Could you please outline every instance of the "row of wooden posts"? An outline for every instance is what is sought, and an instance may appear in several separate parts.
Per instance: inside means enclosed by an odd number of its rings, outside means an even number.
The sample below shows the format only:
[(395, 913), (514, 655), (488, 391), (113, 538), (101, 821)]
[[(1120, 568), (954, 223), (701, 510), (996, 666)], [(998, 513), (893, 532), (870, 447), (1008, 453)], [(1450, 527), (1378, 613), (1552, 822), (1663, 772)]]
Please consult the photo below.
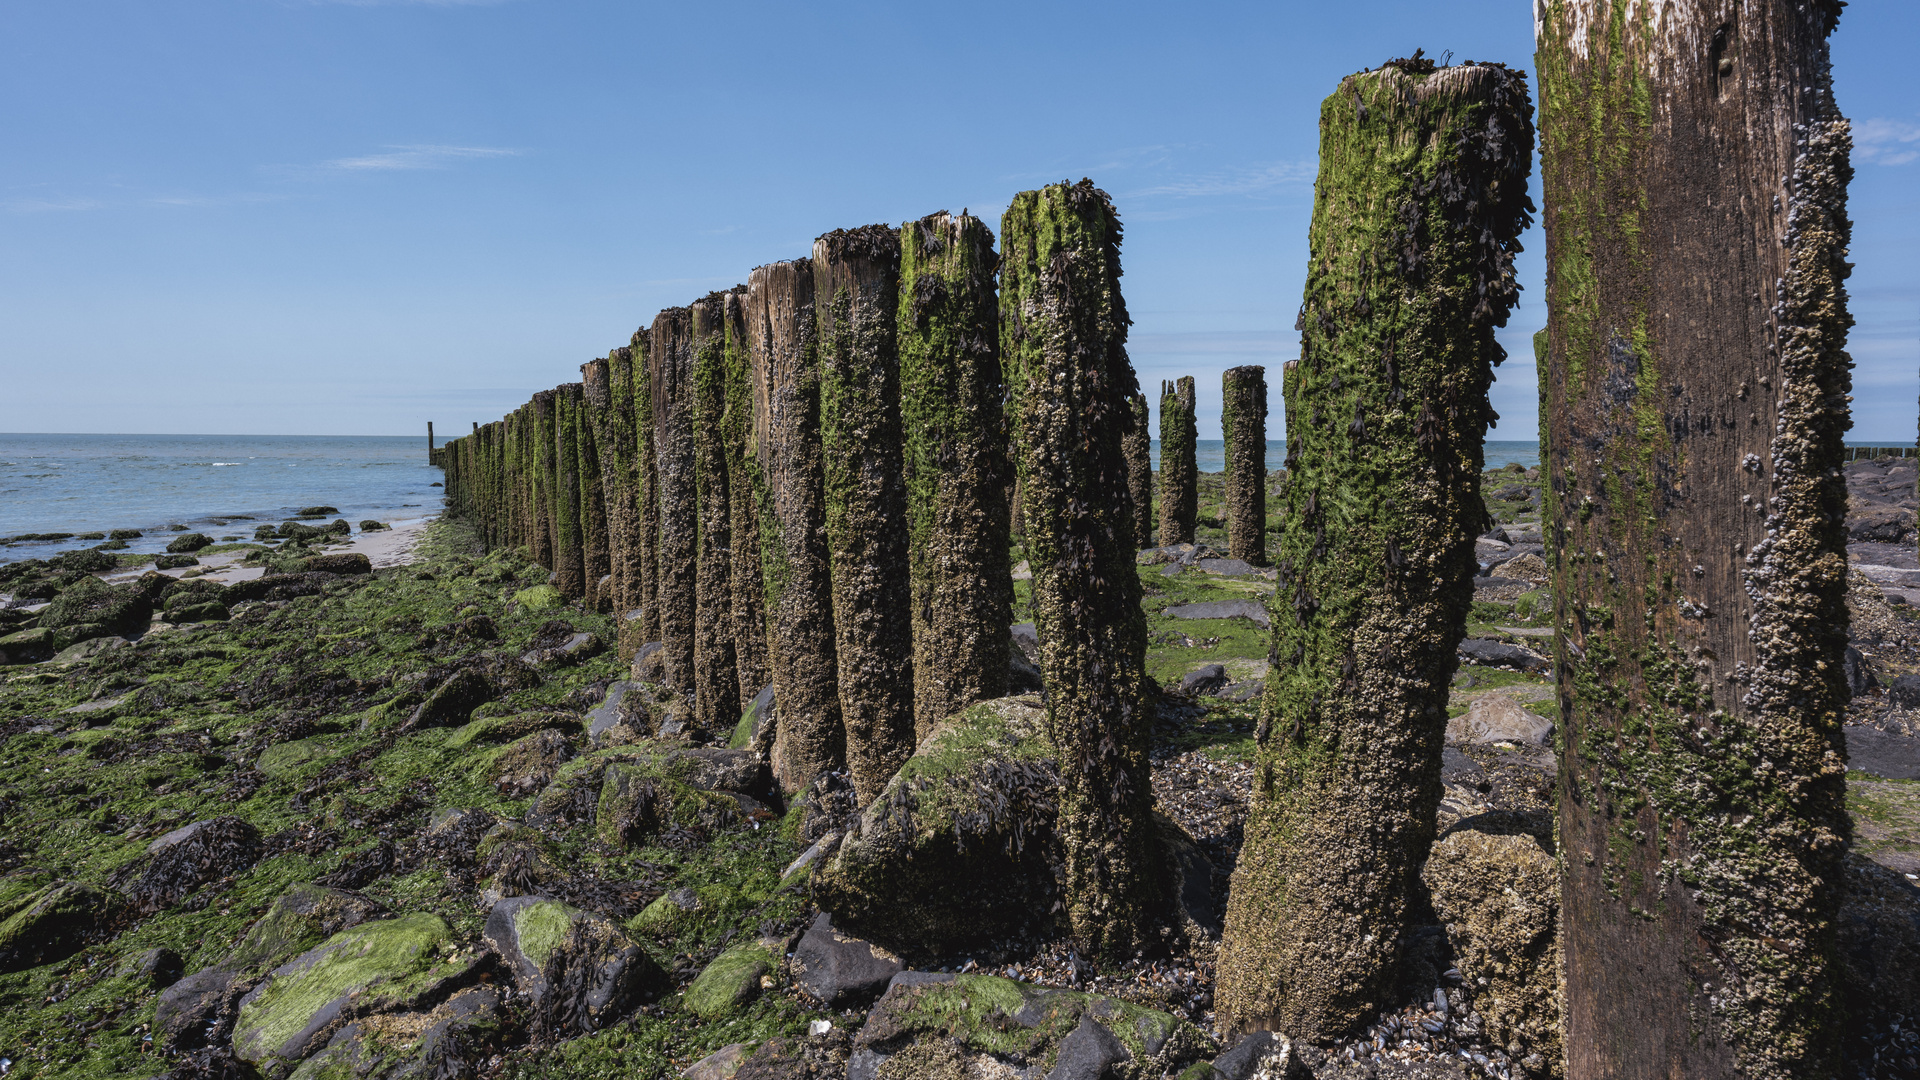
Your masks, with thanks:
[[(1845, 847), (1841, 651), (1845, 646), (1843, 486), (1846, 126), (1832, 105), (1825, 43), (1839, 5), (1766, 3), (1719, 30), (1705, 7), (1622, 28), (1579, 5), (1549, 2), (1539, 9), (1549, 326), (1540, 336), (1544, 520), (1550, 530), (1560, 715), (1561, 1019), (1569, 1075), (1836, 1075), (1838, 975), (1833, 933)], [(1144, 404), (1126, 353), (1117, 218), (1107, 197), (1084, 180), (1015, 196), (996, 253), (985, 225), (963, 213), (828, 234), (808, 258), (755, 269), (746, 286), (670, 310), (570, 383), (445, 448), (449, 502), (497, 544), (523, 545), (567, 594), (637, 612), (634, 639), (664, 641), (670, 682), (693, 695), (701, 727), (716, 733), (765, 678), (777, 688), (776, 772), (787, 785), (845, 766), (860, 796), (875, 795), (935, 718), (1005, 686), (1011, 532), (1024, 536), (1060, 790), (1057, 819), (1066, 913), (1080, 948), (1113, 958), (1162, 940), (1170, 880), (1153, 821), (1138, 547), (1152, 524)], [(1284, 366), (1287, 471), (1256, 777), (1221, 946), (1216, 1004), (1221, 1025), (1319, 1040), (1359, 1031), (1394, 997), (1437, 821), (1449, 685), (1470, 607), (1496, 329), (1519, 298), (1512, 262), (1532, 213), (1533, 108), (1524, 74), (1494, 63), (1439, 68), (1417, 56), (1346, 78), (1324, 104), (1299, 359)], [(1240, 368), (1226, 380), (1230, 532), (1257, 538), (1264, 495), (1264, 372)], [(1193, 384), (1184, 379), (1162, 390), (1161, 540), (1191, 538)], [(1671, 60), (1711, 38), (1718, 65)]]

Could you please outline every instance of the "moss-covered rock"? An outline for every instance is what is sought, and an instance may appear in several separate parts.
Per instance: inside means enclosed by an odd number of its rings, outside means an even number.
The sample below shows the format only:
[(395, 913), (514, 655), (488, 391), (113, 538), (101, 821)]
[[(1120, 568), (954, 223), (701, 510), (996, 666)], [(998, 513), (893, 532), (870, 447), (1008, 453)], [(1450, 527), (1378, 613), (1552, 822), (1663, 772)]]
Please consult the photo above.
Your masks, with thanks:
[(51, 629), (99, 626), (106, 633), (133, 635), (145, 631), (151, 616), (151, 602), (141, 593), (131, 588), (110, 585), (89, 576), (62, 591), (40, 615), (40, 626)]
[(493, 758), (490, 766), (491, 780), (497, 791), (512, 796), (531, 795), (545, 786), (560, 766), (573, 755), (567, 737), (554, 729), (542, 729), (520, 739), (503, 749)]
[(18, 897), (0, 907), (0, 972), (10, 972), (58, 960), (73, 954), (103, 931), (117, 905), (114, 897), (78, 882), (58, 882)]
[(300, 569), (310, 572), (323, 572), (344, 575), (360, 575), (372, 573), (373, 568), (370, 559), (366, 554), (358, 552), (348, 552), (311, 556), (302, 561)]
[[(554, 711), (540, 710), (503, 715), (479, 716), (448, 736), (445, 746), (450, 749), (466, 749), (489, 744), (510, 743), (543, 730), (553, 730), (564, 736), (578, 735), (582, 727), (581, 720), (572, 714)], [(496, 708), (500, 706), (490, 705), (485, 708)]]
[(657, 999), (672, 984), (651, 957), (607, 919), (546, 897), (524, 896), (503, 900), (492, 907), (483, 932), (487, 943), (498, 953), (545, 1027), (556, 1032), (575, 1032), (603, 1027), (640, 1004)]
[(779, 966), (778, 942), (757, 941), (728, 948), (707, 965), (682, 994), (682, 1006), (698, 1017), (712, 1019), (731, 1015), (757, 997), (762, 989), (761, 979)]
[(168, 553), (179, 554), (196, 552), (210, 545), (214, 542), (212, 538), (204, 534), (196, 532), (188, 532), (180, 535), (171, 540), (167, 546)]
[(422, 1009), (444, 999), (476, 973), (479, 961), (473, 953), (454, 951), (452, 929), (436, 914), (418, 913), (352, 927), (278, 968), (241, 1001), (232, 1039), (235, 1054), (270, 1076), (282, 1076), (315, 1051), (333, 1031), (354, 1017)]
[(255, 761), (255, 768), (260, 772), (272, 777), (285, 775), (310, 762), (330, 756), (330, 752), (324, 743), (317, 740), (293, 740), (268, 746)]
[(485, 986), (463, 989), (429, 1012), (386, 1014), (360, 1019), (341, 1028), (321, 1051), (304, 1061), (288, 1080), (386, 1080), (467, 1076), (510, 1026), (496, 990)]
[(521, 590), (513, 595), (513, 602), (524, 611), (541, 611), (565, 607), (566, 599), (558, 589), (550, 585), (542, 584)]

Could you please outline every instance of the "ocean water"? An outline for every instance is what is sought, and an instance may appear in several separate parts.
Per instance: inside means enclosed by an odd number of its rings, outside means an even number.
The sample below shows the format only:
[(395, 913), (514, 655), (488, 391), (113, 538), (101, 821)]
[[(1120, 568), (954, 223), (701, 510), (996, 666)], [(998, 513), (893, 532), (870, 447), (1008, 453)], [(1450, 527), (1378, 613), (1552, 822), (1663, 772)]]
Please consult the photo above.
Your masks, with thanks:
[[(1513, 462), (1530, 468), (1538, 465), (1538, 441), (1488, 441), (1485, 445), (1485, 468), (1494, 469)], [(1223, 440), (1196, 440), (1196, 460), (1198, 470), (1204, 472), (1219, 472), (1225, 469), (1225, 444)], [(1271, 471), (1284, 468), (1285, 444), (1283, 440), (1269, 440), (1267, 447), (1267, 469)], [(1160, 441), (1155, 439), (1152, 444), (1152, 458), (1155, 469), (1159, 468), (1160, 452)]]
[[(371, 517), (389, 523), (437, 515), (442, 506), (441, 470), (428, 464), (423, 437), (0, 434), (0, 537), (34, 533), (140, 529), (148, 535), (128, 542), (128, 552), (159, 551), (171, 538), (170, 525), (181, 524), (213, 536), (250, 535), (255, 523), (280, 522), (304, 506), (331, 505), (352, 523)], [(49, 543), (19, 543), (0, 548), (0, 561), (13, 561), (98, 542), (68, 540)]]

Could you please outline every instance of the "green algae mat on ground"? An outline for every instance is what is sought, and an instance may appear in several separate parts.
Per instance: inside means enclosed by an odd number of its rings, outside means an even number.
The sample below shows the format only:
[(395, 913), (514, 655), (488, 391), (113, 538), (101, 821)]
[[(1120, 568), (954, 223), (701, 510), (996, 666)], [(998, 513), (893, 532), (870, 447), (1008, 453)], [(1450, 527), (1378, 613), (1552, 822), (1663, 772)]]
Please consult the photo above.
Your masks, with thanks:
[[(543, 714), (584, 714), (624, 672), (611, 618), (548, 602), (545, 570), (504, 553), (483, 556), (465, 528), (444, 522), (430, 529), (412, 566), (327, 581), (316, 595), (234, 606), (231, 620), (163, 631), (81, 663), (0, 668), (0, 1038), (9, 1077), (151, 1077), (180, 1064), (155, 1020), (162, 985), (235, 959), (248, 932), (293, 885), (312, 882), (364, 896), (375, 916), (445, 925), (447, 951), (476, 947), (484, 919), (481, 891), (524, 888), (529, 843), (483, 842), (481, 834), (522, 819), (533, 801), (523, 770), (541, 781), (585, 747), (579, 726)], [(676, 815), (637, 845), (603, 843), (589, 818), (560, 815), (541, 834), (543, 864), (560, 870), (541, 889), (626, 924), (631, 937), (683, 988), (741, 930), (782, 935), (807, 913), (805, 897), (779, 888), (780, 872), (800, 850), (780, 821), (703, 803), (700, 813)], [(790, 995), (773, 991), (709, 1021), (687, 1013), (673, 993), (608, 1029), (560, 1043), (528, 1042), (526, 1009), (510, 1001), (495, 1043), (474, 1048), (499, 1076), (667, 1075), (725, 1044), (801, 1034), (815, 1015)], [(636, 928), (633, 918), (658, 897), (679, 889), (699, 898), (682, 917)], [(319, 941), (295, 938), (266, 965), (282, 964)], [(273, 995), (239, 1011), (243, 1030)], [(522, 744), (545, 737), (547, 764)]]

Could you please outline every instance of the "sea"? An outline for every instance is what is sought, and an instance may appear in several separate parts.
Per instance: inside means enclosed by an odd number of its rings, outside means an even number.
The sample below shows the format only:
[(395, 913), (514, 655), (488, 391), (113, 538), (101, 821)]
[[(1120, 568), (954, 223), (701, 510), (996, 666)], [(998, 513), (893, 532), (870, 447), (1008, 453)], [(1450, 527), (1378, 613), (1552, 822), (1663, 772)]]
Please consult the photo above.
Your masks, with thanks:
[[(0, 434), (0, 539), (27, 533), (76, 533), (136, 528), (145, 535), (128, 543), (127, 552), (163, 551), (179, 525), (216, 537), (251, 536), (255, 523), (278, 523), (306, 506), (328, 505), (352, 523), (371, 518), (390, 524), (437, 516), (443, 505), (440, 469), (429, 465), (424, 438), (416, 436), (327, 436)], [(99, 542), (72, 539), (49, 542), (17, 542), (0, 547), (0, 563), (39, 556)]]
[[(136, 528), (144, 536), (128, 542), (127, 552), (162, 551), (180, 525), (212, 535), (250, 537), (254, 523), (281, 522), (303, 507), (328, 504), (353, 523), (370, 517), (390, 524), (436, 516), (443, 506), (440, 469), (429, 465), (425, 440), (416, 436), (308, 436), (0, 434), (0, 539), (27, 533), (84, 533)], [(1532, 468), (1539, 461), (1536, 442), (1490, 441), (1485, 448), (1488, 469), (1515, 462)], [(0, 562), (36, 557), (97, 542), (71, 539), (47, 542), (17, 542), (0, 546)], [(1198, 440), (1196, 450), (1198, 469), (1212, 473), (1224, 470), (1225, 446), (1223, 440)], [(1267, 468), (1283, 467), (1285, 443), (1268, 442)], [(1160, 447), (1156, 440), (1152, 451), (1157, 468)]]

